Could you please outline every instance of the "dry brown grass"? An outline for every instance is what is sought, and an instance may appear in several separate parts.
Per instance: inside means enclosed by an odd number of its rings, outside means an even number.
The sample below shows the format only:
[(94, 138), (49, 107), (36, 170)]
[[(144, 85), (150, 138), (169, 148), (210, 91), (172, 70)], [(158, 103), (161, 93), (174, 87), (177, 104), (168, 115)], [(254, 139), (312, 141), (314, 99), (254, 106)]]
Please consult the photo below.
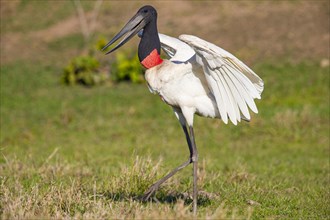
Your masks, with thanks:
[[(135, 197), (155, 179), (160, 169), (161, 162), (154, 163), (149, 159), (143, 159), (136, 157), (132, 167), (124, 166), (120, 170), (121, 175), (108, 177), (106, 185), (107, 191), (104, 191), (104, 179), (101, 184), (87, 167), (80, 167), (79, 172), (75, 166), (57, 158), (57, 163), (50, 165), (47, 161), (40, 166), (30, 167), (27, 166), (16, 159), (6, 160), (6, 163), (0, 167), (0, 172), (12, 172), (12, 176), (2, 177), (1, 182), (1, 194), (0, 207), (2, 219), (43, 219), (47, 218), (58, 219), (78, 219), (82, 218), (91, 219), (109, 218), (116, 219), (192, 219), (193, 215), (187, 202), (190, 198), (185, 198), (184, 194), (172, 194), (174, 202), (154, 200), (152, 203), (142, 203)], [(248, 208), (244, 214), (239, 214), (233, 210), (226, 209), (224, 204), (220, 203), (217, 209), (211, 210), (199, 215), (199, 218), (206, 219), (235, 219), (243, 217), (249, 219), (252, 213), (252, 208)], [(24, 179), (30, 179), (37, 175), (39, 176), (31, 186), (24, 186)], [(200, 171), (201, 176), (200, 181), (202, 185), (206, 174)], [(211, 196), (205, 192), (201, 192), (200, 196), (205, 198)], [(86, 177), (95, 181), (86, 181), (85, 177)], [(71, 178), (67, 178), (68, 175), (74, 176)], [(67, 183), (63, 179), (69, 180)], [(217, 197), (212, 197), (213, 201)]]

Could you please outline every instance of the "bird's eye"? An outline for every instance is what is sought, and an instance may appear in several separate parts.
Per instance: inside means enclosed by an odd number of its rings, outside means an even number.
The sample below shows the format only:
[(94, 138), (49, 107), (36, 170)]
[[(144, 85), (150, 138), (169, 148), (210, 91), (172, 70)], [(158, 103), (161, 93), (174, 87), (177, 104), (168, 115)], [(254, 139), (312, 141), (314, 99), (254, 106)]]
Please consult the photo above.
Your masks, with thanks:
[(143, 13), (147, 13), (148, 11), (146, 8), (144, 11), (143, 9)]

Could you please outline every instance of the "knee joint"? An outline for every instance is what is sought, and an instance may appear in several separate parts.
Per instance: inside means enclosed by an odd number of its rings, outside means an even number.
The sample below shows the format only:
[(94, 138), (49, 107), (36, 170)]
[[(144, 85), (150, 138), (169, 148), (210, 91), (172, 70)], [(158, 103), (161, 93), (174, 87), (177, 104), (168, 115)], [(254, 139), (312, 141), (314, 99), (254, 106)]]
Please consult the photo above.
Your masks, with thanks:
[(192, 163), (193, 162), (197, 162), (198, 160), (198, 156), (197, 155), (193, 155), (191, 158)]

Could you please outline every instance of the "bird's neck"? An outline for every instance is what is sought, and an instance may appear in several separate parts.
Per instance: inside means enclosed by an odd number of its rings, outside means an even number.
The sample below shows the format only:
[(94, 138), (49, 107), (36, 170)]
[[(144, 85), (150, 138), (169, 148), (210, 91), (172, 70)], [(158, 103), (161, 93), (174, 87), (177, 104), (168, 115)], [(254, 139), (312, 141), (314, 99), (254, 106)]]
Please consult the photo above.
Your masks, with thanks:
[(148, 69), (158, 65), (162, 63), (163, 61), (160, 57), (160, 51), (161, 47), (160, 40), (158, 35), (156, 19), (155, 17), (148, 25), (147, 24), (144, 28), (143, 34), (139, 45), (138, 52), (139, 59), (141, 63), (144, 67)]

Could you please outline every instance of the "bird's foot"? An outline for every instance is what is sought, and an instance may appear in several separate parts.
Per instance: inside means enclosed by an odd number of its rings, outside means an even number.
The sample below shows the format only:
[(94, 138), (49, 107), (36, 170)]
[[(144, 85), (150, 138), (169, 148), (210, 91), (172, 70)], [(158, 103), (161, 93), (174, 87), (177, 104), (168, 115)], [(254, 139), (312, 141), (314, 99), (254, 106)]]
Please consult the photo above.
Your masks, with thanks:
[(141, 200), (145, 202), (149, 200), (151, 196), (156, 192), (159, 187), (159, 185), (158, 184), (154, 184), (141, 196)]

